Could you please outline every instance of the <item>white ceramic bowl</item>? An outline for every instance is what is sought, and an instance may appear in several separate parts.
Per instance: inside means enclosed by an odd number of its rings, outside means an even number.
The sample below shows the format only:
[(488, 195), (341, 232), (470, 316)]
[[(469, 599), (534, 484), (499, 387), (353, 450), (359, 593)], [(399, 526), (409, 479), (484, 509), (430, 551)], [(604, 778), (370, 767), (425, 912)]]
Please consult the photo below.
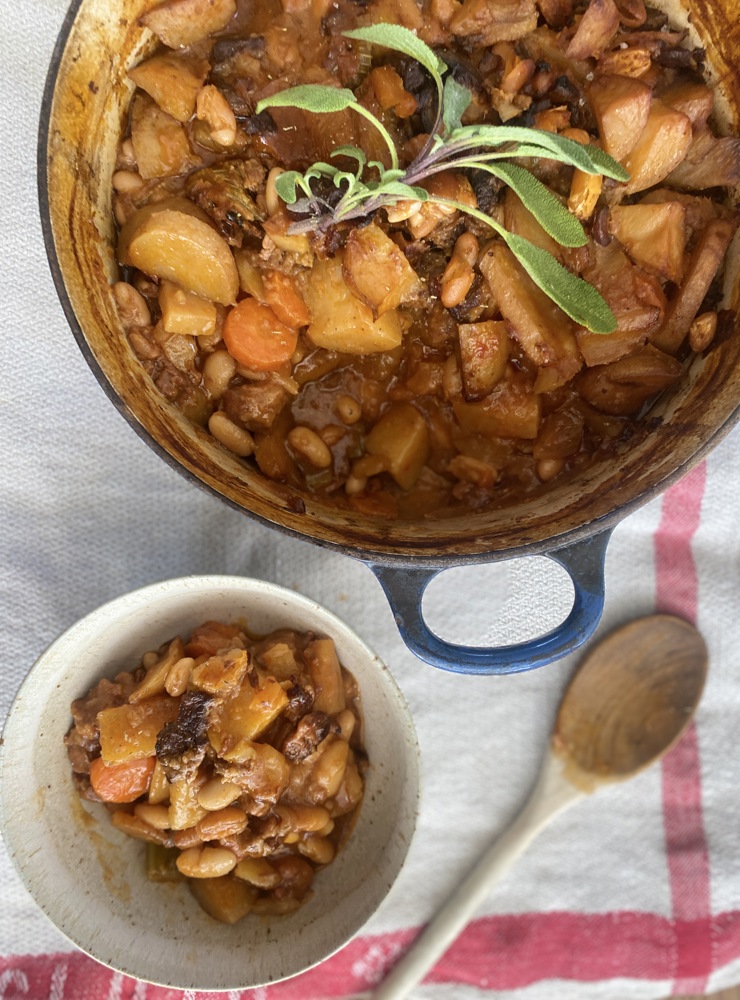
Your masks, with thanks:
[[(39, 658), (21, 687), (7, 719), (0, 748), (0, 824), (8, 850), (30, 894), (55, 925), (80, 948), (99, 961), (132, 977), (182, 989), (209, 990), (244, 989), (286, 978), (318, 964), (349, 941), (369, 919), (389, 892), (405, 859), (414, 830), (418, 795), (418, 749), (409, 710), (387, 668), (345, 624), (309, 599), (274, 585), (245, 578), (210, 576), (170, 580), (129, 593), (97, 609), (70, 628)], [(71, 722), (70, 705), (100, 678), (135, 666), (144, 652), (208, 619), (245, 619), (250, 632), (263, 633), (286, 626), (332, 637), (341, 662), (354, 674), (360, 686), (369, 759), (365, 797), (352, 835), (333, 863), (316, 876), (314, 897), (294, 915), (280, 918), (247, 918), (230, 927), (208, 918), (185, 887), (149, 883), (144, 874), (143, 845), (114, 830), (102, 806), (81, 801), (74, 789), (63, 738)]]

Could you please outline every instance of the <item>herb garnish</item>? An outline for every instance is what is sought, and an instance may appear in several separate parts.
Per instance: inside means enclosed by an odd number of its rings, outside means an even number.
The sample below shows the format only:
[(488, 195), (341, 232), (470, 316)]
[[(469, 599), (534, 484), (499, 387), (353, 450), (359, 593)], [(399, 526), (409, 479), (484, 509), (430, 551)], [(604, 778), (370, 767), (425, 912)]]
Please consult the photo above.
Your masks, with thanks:
[[(527, 169), (507, 161), (514, 157), (543, 157), (569, 164), (586, 173), (599, 174), (624, 182), (630, 177), (616, 161), (594, 145), (585, 146), (557, 134), (520, 126), (479, 124), (462, 126), (462, 117), (473, 98), (469, 90), (448, 74), (448, 66), (416, 34), (401, 26), (383, 23), (346, 32), (346, 37), (375, 44), (409, 55), (429, 72), (438, 90), (436, 123), (422, 149), (405, 170), (400, 168), (395, 143), (382, 122), (358, 102), (351, 89), (311, 84), (292, 87), (258, 102), (257, 113), (271, 107), (290, 107), (315, 113), (328, 113), (351, 109), (373, 123), (387, 145), (391, 164), (388, 169), (378, 161), (368, 161), (361, 148), (349, 144), (333, 150), (331, 157), (350, 157), (358, 163), (354, 173), (325, 162), (314, 163), (306, 172), (287, 171), (278, 177), (275, 189), (290, 211), (307, 216), (291, 225), (293, 233), (325, 229), (330, 225), (367, 216), (381, 208), (397, 204), (400, 200), (431, 201), (453, 207), (489, 225), (506, 243), (537, 285), (572, 319), (596, 333), (613, 333), (617, 323), (607, 303), (595, 288), (566, 269), (551, 254), (522, 237), (508, 232), (500, 223), (476, 208), (430, 194), (419, 182), (445, 170), (480, 170), (493, 175), (511, 188), (552, 238), (565, 247), (579, 247), (588, 241), (579, 220)], [(331, 203), (312, 188), (312, 180), (329, 180), (343, 195)], [(377, 179), (362, 179), (366, 168), (377, 170)]]

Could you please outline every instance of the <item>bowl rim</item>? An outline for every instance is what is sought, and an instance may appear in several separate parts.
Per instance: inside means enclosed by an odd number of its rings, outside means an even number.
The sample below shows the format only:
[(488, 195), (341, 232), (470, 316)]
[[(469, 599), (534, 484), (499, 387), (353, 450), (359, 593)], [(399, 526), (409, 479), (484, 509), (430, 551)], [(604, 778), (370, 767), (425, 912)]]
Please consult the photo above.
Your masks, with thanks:
[[(333, 612), (309, 597), (278, 584), (256, 578), (214, 574), (194, 574), (149, 583), (108, 600), (79, 618), (52, 640), (37, 658), (18, 687), (0, 732), (0, 835), (15, 870), (34, 903), (60, 934), (82, 952), (115, 971), (164, 987), (213, 991), (252, 989), (291, 978), (316, 967), (350, 943), (375, 914), (406, 865), (418, 820), (421, 789), (421, 753), (413, 717), (403, 693), (389, 668), (356, 632)], [(300, 608), (307, 616), (318, 614), (317, 630), (350, 643), (376, 678), (378, 689), (394, 706), (396, 738), (404, 747), (403, 783), (406, 787), (399, 801), (404, 817), (403, 835), (396, 838), (402, 845), (400, 860), (388, 874), (381, 896), (376, 888), (373, 903), (350, 928), (343, 927), (330, 949), (298, 969), (256, 982), (176, 983), (162, 976), (147, 977), (120, 958), (104, 958), (76, 934), (72, 926), (64, 926), (58, 921), (59, 907), (48, 901), (53, 895), (50, 878), (35, 885), (32, 858), (35, 851), (28, 855), (25, 837), (28, 827), (13, 799), (8, 764), (28, 750), (28, 740), (24, 738), (23, 724), (34, 710), (33, 693), (45, 679), (44, 667), (54, 668), (53, 655), (99, 618), (98, 628), (112, 612), (155, 606), (147, 600), (159, 596), (185, 602), (201, 594), (216, 597), (219, 590), (227, 600), (243, 592), (247, 621), (250, 597), (278, 598), (289, 619), (291, 608)], [(88, 676), (112, 676), (112, 664), (94, 659)], [(45, 797), (47, 791), (35, 780), (34, 787), (28, 792), (26, 805), (35, 796)], [(136, 623), (126, 622), (126, 633), (136, 634)], [(43, 822), (42, 807), (32, 823)], [(80, 803), (72, 798), (73, 808)]]

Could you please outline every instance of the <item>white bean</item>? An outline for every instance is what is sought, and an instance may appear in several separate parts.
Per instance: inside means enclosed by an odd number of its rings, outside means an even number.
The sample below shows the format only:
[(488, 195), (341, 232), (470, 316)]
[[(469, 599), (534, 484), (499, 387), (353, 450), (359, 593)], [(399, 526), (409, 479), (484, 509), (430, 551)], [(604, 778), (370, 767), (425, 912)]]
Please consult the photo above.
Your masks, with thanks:
[(177, 868), (185, 876), (191, 878), (216, 878), (227, 874), (235, 868), (237, 860), (233, 852), (225, 848), (204, 846), (188, 848), (179, 855), (176, 861)]
[(115, 172), (112, 178), (112, 186), (114, 190), (122, 194), (130, 193), (134, 193), (139, 190), (144, 186), (144, 180), (138, 172), (131, 170), (122, 169)]
[(208, 428), (213, 437), (229, 450), (240, 457), (247, 457), (254, 452), (254, 441), (250, 433), (233, 422), (222, 411), (215, 411), (208, 420)]
[(288, 433), (288, 441), (293, 449), (305, 458), (317, 468), (327, 468), (333, 463), (330, 449), (317, 433), (310, 428), (299, 424)]
[(225, 350), (217, 350), (207, 355), (204, 361), (202, 370), (205, 386), (212, 398), (221, 399), (236, 371), (236, 360)]
[(217, 811), (230, 805), (239, 798), (241, 791), (240, 787), (234, 783), (228, 782), (219, 777), (215, 777), (206, 782), (198, 792), (197, 801), (203, 808), (209, 811)]
[(281, 167), (275, 167), (270, 170), (267, 178), (265, 190), (265, 202), (268, 215), (273, 216), (280, 210), (280, 199), (276, 189), (275, 183), (277, 179), (284, 171)]
[(297, 848), (300, 854), (306, 857), (317, 865), (324, 865), (328, 864), (334, 859), (335, 849), (331, 841), (323, 837), (317, 836), (309, 836), (297, 842)]
[(141, 802), (136, 804), (134, 808), (134, 814), (143, 821), (156, 829), (165, 830), (169, 828), (169, 811), (167, 806), (163, 804), (154, 804)]
[(182, 657), (170, 668), (165, 681), (165, 691), (172, 697), (178, 697), (184, 693), (187, 687), (195, 661), (192, 657)]
[(335, 408), (338, 415), (343, 422), (348, 425), (354, 424), (361, 418), (362, 412), (361, 404), (351, 396), (344, 394), (339, 396), (336, 402)]
[(209, 811), (207, 815), (200, 820), (196, 826), (197, 832), (203, 841), (220, 840), (221, 838), (238, 834), (245, 830), (248, 822), (247, 814), (241, 809), (235, 806), (228, 806), (219, 810)]

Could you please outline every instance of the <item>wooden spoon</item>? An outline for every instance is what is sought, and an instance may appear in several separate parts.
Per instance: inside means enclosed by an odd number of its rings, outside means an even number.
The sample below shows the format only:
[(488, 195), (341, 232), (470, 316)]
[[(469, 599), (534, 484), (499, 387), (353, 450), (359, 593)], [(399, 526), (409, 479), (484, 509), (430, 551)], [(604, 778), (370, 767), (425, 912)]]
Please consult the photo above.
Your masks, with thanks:
[(670, 615), (657, 615), (638, 619), (614, 631), (585, 657), (569, 684), (561, 702), (549, 748), (530, 799), (509, 827), (488, 849), (374, 994), (375, 1000), (397, 1000), (407, 994), (445, 952), (489, 892), (555, 815), (610, 782), (627, 779), (657, 760), (677, 741), (694, 714), (702, 693), (707, 669), (707, 651), (703, 639), (689, 623)]

